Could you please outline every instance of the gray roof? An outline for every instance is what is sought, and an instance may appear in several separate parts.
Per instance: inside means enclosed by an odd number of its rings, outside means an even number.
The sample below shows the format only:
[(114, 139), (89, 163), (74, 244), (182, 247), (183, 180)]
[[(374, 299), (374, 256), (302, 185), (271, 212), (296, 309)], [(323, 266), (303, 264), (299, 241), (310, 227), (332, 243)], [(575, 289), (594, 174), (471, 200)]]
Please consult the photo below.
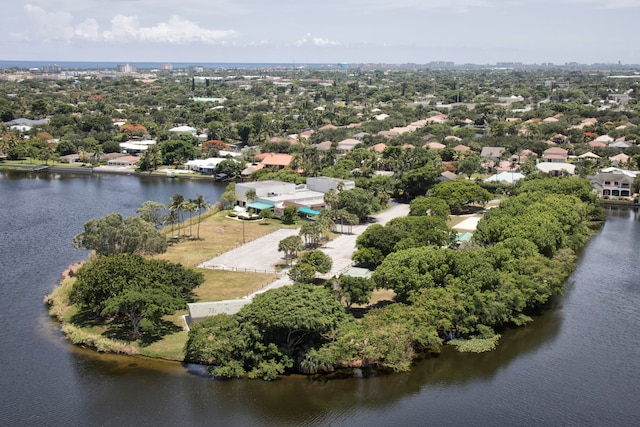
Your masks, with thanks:
[(482, 158), (500, 158), (506, 149), (503, 147), (483, 147), (480, 156)]

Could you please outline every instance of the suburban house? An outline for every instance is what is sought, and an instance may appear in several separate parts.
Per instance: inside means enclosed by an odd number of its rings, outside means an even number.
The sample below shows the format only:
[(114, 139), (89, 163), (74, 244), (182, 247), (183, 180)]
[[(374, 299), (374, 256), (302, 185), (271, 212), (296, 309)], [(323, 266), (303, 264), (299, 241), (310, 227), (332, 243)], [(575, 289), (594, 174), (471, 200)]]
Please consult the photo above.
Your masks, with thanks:
[(502, 156), (506, 149), (503, 147), (483, 147), (480, 156), (481, 159), (494, 160), (499, 160)]
[(603, 169), (591, 179), (591, 181), (598, 192), (601, 198), (628, 198), (632, 196), (632, 185), (635, 178), (640, 172), (636, 171), (630, 171), (613, 167)]
[(562, 148), (558, 147), (551, 147), (544, 151), (542, 155), (542, 159), (546, 162), (561, 163), (566, 163), (568, 158), (568, 151)]
[(147, 150), (150, 145), (155, 145), (157, 142), (154, 140), (128, 140), (130, 141), (123, 142), (119, 144), (120, 148), (123, 153), (135, 154), (139, 154), (143, 151)]
[(332, 142), (327, 140), (317, 144), (314, 146), (319, 150), (323, 151), (327, 151), (331, 150), (332, 146)]
[(522, 173), (516, 172), (510, 172), (504, 171), (499, 173), (495, 174), (484, 180), (484, 182), (499, 182), (507, 184), (514, 184), (525, 177)]
[(258, 159), (260, 159), (260, 163), (264, 166), (272, 169), (277, 170), (289, 167), (292, 161), (293, 156), (289, 154), (279, 153), (264, 153), (254, 156)]
[(428, 149), (442, 149), (446, 148), (446, 145), (436, 141), (434, 141), (426, 144), (425, 147)]
[(122, 156), (114, 159), (108, 160), (107, 164), (108, 166), (125, 167), (134, 167), (138, 165), (140, 158), (136, 156)]
[(567, 163), (551, 162), (539, 162), (535, 167), (540, 171), (554, 176), (558, 176), (566, 174), (575, 175), (575, 165)]
[(612, 163), (613, 165), (617, 165), (628, 164), (631, 158), (631, 157), (623, 153), (621, 153), (614, 156), (609, 157), (609, 159)]
[(471, 148), (465, 145), (461, 144), (460, 144), (453, 147), (453, 151), (460, 153), (464, 153), (472, 151)]
[(450, 182), (454, 181), (458, 179), (458, 175), (453, 172), (449, 171), (443, 171), (438, 178), (439, 181), (444, 182)]
[(217, 158), (197, 159), (186, 161), (185, 165), (188, 169), (205, 174), (213, 174), (217, 165), (228, 159), (219, 157)]
[(347, 152), (351, 151), (359, 144), (362, 142), (352, 138), (349, 138), (339, 142), (338, 143), (336, 150), (338, 154), (343, 154)]

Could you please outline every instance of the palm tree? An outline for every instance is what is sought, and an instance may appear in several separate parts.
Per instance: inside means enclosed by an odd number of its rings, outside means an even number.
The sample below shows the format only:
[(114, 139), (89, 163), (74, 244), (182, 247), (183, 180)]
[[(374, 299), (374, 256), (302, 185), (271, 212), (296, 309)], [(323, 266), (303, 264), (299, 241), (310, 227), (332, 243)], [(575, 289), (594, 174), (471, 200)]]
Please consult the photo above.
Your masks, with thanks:
[(171, 226), (171, 236), (173, 239), (174, 235), (173, 233), (174, 229), (174, 225), (179, 223), (179, 217), (176, 210), (169, 208), (169, 212), (164, 216), (164, 223), (166, 224), (170, 224)]
[(200, 194), (196, 194), (196, 198), (192, 200), (195, 204), (198, 210), (197, 236), (197, 239), (200, 239), (199, 234), (199, 229), (201, 220), (201, 216), (202, 210), (205, 210), (209, 208), (209, 204), (204, 196)]
[(185, 200), (184, 196), (176, 193), (171, 197), (170, 202), (167, 208), (171, 211), (177, 212), (178, 224), (178, 235), (180, 235), (180, 230), (182, 222), (182, 212), (185, 208)]
[(255, 190), (251, 189), (249, 190), (247, 190), (245, 194), (246, 197), (248, 202), (251, 201), (251, 202), (254, 201), (257, 196)]
[(192, 234), (192, 214), (197, 210), (197, 206), (195, 202), (192, 199), (185, 201), (184, 206), (184, 210), (188, 212), (189, 212), (189, 235), (191, 238)]

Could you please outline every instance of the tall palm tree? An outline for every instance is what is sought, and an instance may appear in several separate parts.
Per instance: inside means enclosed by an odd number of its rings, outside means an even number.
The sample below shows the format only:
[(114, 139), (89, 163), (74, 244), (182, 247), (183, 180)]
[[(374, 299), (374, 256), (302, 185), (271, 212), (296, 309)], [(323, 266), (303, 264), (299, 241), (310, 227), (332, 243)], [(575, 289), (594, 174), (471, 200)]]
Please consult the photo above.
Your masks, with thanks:
[(185, 201), (184, 206), (184, 210), (188, 212), (189, 214), (189, 235), (191, 238), (192, 234), (192, 214), (197, 210), (197, 206), (195, 202), (192, 199)]
[(185, 200), (184, 196), (176, 193), (171, 197), (170, 202), (167, 207), (170, 211), (172, 210), (177, 212), (178, 222), (178, 235), (180, 235), (180, 231), (182, 222), (182, 213), (185, 208)]
[(169, 208), (169, 212), (165, 215), (163, 219), (165, 224), (170, 224), (171, 226), (171, 236), (173, 240), (174, 235), (173, 233), (174, 229), (174, 225), (179, 223), (179, 218), (176, 210)]
[(197, 234), (197, 239), (200, 239), (199, 234), (200, 223), (201, 221), (201, 216), (202, 210), (207, 210), (210, 206), (208, 202), (204, 196), (200, 194), (196, 194), (196, 198), (192, 200), (195, 204), (198, 210)]

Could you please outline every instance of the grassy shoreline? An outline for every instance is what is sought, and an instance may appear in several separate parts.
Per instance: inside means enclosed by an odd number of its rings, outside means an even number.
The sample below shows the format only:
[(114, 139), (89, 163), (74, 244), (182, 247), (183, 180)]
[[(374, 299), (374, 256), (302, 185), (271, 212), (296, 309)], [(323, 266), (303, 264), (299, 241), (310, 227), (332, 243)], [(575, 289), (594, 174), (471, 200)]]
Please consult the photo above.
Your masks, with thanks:
[[(148, 344), (137, 341), (127, 341), (107, 337), (108, 326), (85, 321), (79, 321), (78, 310), (69, 300), (69, 294), (74, 282), (73, 272), (80, 266), (75, 266), (64, 272), (59, 286), (51, 293), (44, 297), (44, 302), (51, 316), (56, 318), (61, 324), (61, 331), (72, 344), (94, 349), (99, 352), (105, 352), (132, 355), (139, 355), (179, 362), (184, 359), (183, 350), (187, 337), (183, 316), (188, 313), (186, 308), (163, 319), (175, 326), (173, 331), (165, 335), (160, 339)], [(178, 243), (170, 245), (166, 253), (158, 255), (154, 258), (179, 263), (188, 268), (193, 268), (203, 262), (242, 244), (244, 227), (244, 238), (248, 241), (254, 240), (275, 230), (282, 227), (278, 221), (248, 221), (243, 225), (241, 221), (226, 217), (226, 211), (221, 211), (217, 204), (207, 212), (203, 214), (200, 226), (200, 239), (192, 238), (181, 238)], [(196, 269), (204, 274), (205, 282), (194, 290), (194, 302), (226, 300), (243, 297), (271, 283), (277, 276), (273, 274)], [(181, 232), (189, 232), (189, 220), (181, 225)], [(193, 217), (192, 232), (196, 234), (197, 218)], [(177, 231), (166, 228), (162, 231), (168, 235)]]

